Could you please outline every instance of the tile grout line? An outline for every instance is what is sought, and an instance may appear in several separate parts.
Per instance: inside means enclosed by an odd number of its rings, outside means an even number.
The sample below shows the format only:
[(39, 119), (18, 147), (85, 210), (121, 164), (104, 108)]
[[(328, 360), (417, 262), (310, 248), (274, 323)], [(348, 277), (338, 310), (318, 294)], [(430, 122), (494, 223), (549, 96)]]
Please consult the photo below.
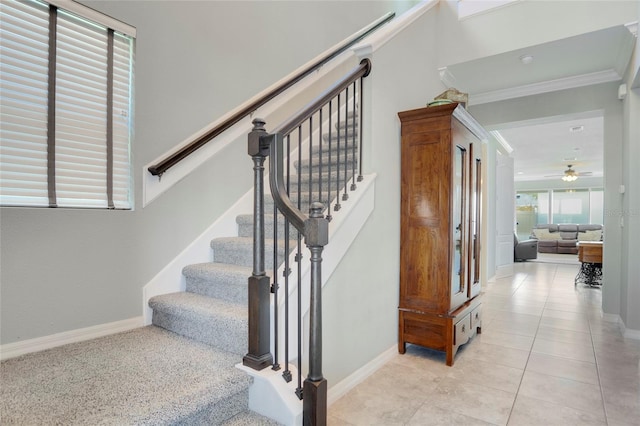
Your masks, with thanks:
[[(515, 406), (526, 371), (527, 366), (529, 362), (535, 341), (539, 330), (542, 317), (547, 301), (549, 297), (549, 293), (547, 293), (543, 307), (538, 319), (538, 323), (531, 344), (523, 370), (522, 376), (519, 383), (517, 388), (512, 406), (507, 419), (506, 425), (508, 425), (514, 410)], [(552, 280), (552, 285), (557, 271), (557, 266), (556, 265)], [(531, 274), (528, 272), (527, 277)], [(523, 282), (527, 279), (525, 278), (522, 282)]]
[(607, 410), (605, 402), (605, 398), (602, 386), (600, 375), (600, 371), (599, 366), (598, 357), (596, 353), (595, 345), (593, 339), (593, 334), (590, 315), (587, 313), (587, 320), (589, 327), (589, 334), (594, 355), (595, 366), (598, 380), (598, 387), (599, 387), (602, 404), (603, 411), (605, 419), (605, 422), (608, 426), (609, 420)]

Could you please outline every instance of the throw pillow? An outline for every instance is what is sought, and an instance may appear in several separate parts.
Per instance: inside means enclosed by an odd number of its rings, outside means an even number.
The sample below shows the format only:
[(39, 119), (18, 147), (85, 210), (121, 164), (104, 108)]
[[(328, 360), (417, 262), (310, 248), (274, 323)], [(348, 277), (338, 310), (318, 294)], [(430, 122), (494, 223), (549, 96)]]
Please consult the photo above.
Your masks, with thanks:
[(559, 232), (557, 232), (551, 233), (548, 229), (544, 228), (539, 228), (541, 229), (533, 229), (533, 234), (537, 239), (542, 240), (560, 240), (561, 236)]
[(578, 240), (581, 241), (600, 241), (602, 236), (602, 230), (586, 230), (588, 231), (580, 232), (578, 234)]

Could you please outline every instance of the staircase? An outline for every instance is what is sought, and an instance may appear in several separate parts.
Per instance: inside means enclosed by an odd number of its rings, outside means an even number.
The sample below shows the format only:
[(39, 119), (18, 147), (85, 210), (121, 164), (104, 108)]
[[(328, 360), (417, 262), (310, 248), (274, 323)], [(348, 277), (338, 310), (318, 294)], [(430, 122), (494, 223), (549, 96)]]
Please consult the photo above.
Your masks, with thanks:
[[(249, 213), (237, 216), (238, 236), (218, 238), (211, 241), (213, 262), (188, 265), (182, 270), (187, 282), (185, 291), (152, 297), (149, 301), (149, 307), (153, 310), (152, 323), (156, 326), (208, 345), (225, 354), (230, 354), (233, 361), (221, 368), (233, 369), (247, 352), (248, 326), (248, 302), (247, 279), (252, 274), (253, 254), (253, 215)], [(320, 193), (317, 178), (321, 175), (324, 181), (321, 200), (326, 206), (330, 200), (338, 196), (342, 203), (346, 177), (349, 185), (356, 160), (353, 155), (353, 145), (350, 141), (345, 148), (345, 132), (352, 136), (353, 118), (352, 113), (345, 122), (336, 123), (335, 128), (341, 130), (341, 165), (338, 174), (337, 155), (328, 155), (329, 143), (329, 134), (323, 136), (324, 142), (319, 148), (316, 144), (312, 150), (311, 160), (294, 161), (293, 165), (300, 175), (300, 196), (301, 210), (308, 211), (309, 202), (319, 200)], [(242, 387), (218, 388), (219, 395), (215, 395), (216, 403), (225, 409), (226, 416), (241, 420), (245, 415), (250, 420), (254, 414), (248, 412), (248, 390), (250, 379)], [(274, 235), (273, 199), (266, 192), (265, 199), (265, 266), (268, 276), (273, 277), (273, 259), (274, 241), (267, 238)], [(283, 221), (281, 216), (278, 221), (278, 259), (283, 260), (285, 247)], [(292, 252), (297, 246), (297, 234), (292, 226), (289, 247)], [(292, 176), (290, 190), (292, 194), (298, 194), (298, 176)], [(334, 130), (331, 135), (331, 145), (336, 148), (338, 132)], [(315, 182), (310, 186), (309, 174), (314, 176)], [(291, 195), (292, 201), (297, 204), (298, 195)], [(322, 173), (317, 169), (322, 162)], [(331, 192), (326, 191), (328, 181)], [(256, 424), (254, 419), (246, 424)], [(224, 419), (216, 419), (214, 423)], [(347, 166), (345, 171), (345, 157)]]

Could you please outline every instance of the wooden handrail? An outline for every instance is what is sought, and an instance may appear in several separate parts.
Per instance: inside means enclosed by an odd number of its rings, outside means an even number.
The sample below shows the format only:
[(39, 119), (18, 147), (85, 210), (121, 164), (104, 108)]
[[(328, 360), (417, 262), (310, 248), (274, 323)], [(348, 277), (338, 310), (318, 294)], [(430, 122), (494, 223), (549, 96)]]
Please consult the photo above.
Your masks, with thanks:
[(195, 139), (178, 151), (159, 162), (149, 167), (148, 170), (152, 175), (161, 177), (163, 173), (225, 131), (286, 90), (364, 38), (395, 17), (395, 13), (389, 12), (368, 26), (304, 69), (263, 96), (246, 106), (211, 130)]

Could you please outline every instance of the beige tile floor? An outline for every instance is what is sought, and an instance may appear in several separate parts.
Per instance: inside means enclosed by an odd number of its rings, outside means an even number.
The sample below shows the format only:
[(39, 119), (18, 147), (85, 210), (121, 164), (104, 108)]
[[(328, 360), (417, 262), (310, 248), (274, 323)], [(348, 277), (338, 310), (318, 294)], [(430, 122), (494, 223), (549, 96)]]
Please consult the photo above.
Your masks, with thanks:
[(601, 290), (580, 285), (574, 287), (574, 278), (578, 270), (576, 265), (526, 262), (515, 264), (516, 273), (511, 277), (487, 283), (483, 297), (483, 332), (459, 350), (453, 367), (446, 367), (443, 353), (411, 345), (405, 355), (398, 355), (329, 408), (329, 425), (611, 425), (640, 425), (640, 341), (623, 338), (618, 326), (601, 318)]

